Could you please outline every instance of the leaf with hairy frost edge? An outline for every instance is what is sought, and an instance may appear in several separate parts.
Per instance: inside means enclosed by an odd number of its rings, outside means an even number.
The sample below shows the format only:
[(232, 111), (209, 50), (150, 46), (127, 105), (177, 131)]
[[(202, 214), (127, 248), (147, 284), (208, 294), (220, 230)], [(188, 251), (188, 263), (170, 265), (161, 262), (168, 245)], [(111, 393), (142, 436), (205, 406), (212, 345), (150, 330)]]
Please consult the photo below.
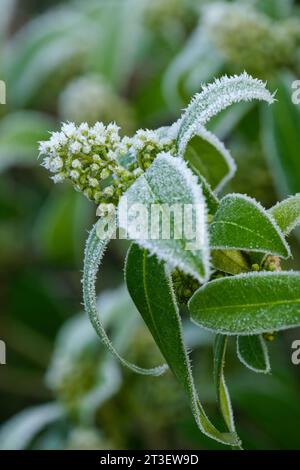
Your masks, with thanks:
[(195, 127), (199, 124), (204, 125), (214, 116), (231, 105), (243, 101), (250, 101), (255, 99), (265, 101), (270, 104), (274, 102), (274, 96), (266, 89), (266, 85), (261, 81), (253, 78), (245, 72), (243, 74), (229, 77), (224, 76), (210, 84), (203, 86), (201, 91), (196, 94), (185, 111), (180, 120), (178, 138), (178, 142), (185, 138), (186, 132), (191, 132), (191, 128)]
[[(223, 335), (216, 335), (214, 343), (214, 379), (219, 407), (221, 411), (224, 420), (229, 431), (233, 433), (236, 433), (234, 418), (230, 396), (228, 388), (225, 381), (224, 371), (225, 365), (225, 359), (228, 340), (228, 337)], [(238, 447), (240, 450), (241, 448), (239, 445)]]
[(205, 199), (207, 208), (210, 215), (214, 215), (216, 212), (220, 204), (219, 200), (204, 177), (194, 168), (190, 165), (194, 173), (198, 176), (199, 184), (201, 185), (203, 194)]
[[(190, 158), (185, 158), (188, 163), (189, 167), (198, 178), (200, 186), (201, 184), (203, 194), (205, 198), (207, 207), (209, 214), (214, 214), (219, 206), (219, 200), (218, 198), (212, 189), (211, 186), (199, 169), (199, 165), (194, 165)], [(157, 129), (158, 135), (162, 138), (167, 137), (167, 138), (175, 140), (178, 133), (178, 122), (175, 122), (174, 124), (168, 127), (164, 127)], [(208, 145), (210, 145), (208, 141)]]
[(255, 335), (273, 331), (279, 331), (300, 326), (300, 273), (291, 271), (284, 272), (253, 272), (215, 280), (206, 284), (195, 292), (188, 304), (193, 322), (206, 329), (219, 333), (229, 335)]
[(108, 337), (103, 325), (97, 306), (96, 287), (95, 288), (97, 274), (106, 248), (110, 240), (111, 234), (108, 233), (106, 238), (100, 239), (97, 235), (97, 224), (104, 222), (101, 220), (96, 224), (95, 224), (90, 233), (86, 244), (84, 264), (83, 278), (82, 282), (83, 286), (83, 298), (85, 310), (88, 315), (93, 326), (98, 335), (101, 339), (106, 347), (121, 364), (135, 372), (144, 375), (149, 375), (158, 376), (166, 372), (167, 366), (165, 365), (150, 369), (141, 368), (125, 360), (116, 350)]
[[(207, 210), (201, 187), (196, 177), (181, 158), (173, 156), (167, 153), (160, 153), (149, 169), (141, 176), (135, 182), (120, 199), (119, 208), (119, 226), (126, 232), (128, 236), (143, 248), (147, 249), (151, 253), (157, 255), (159, 259), (165, 261), (173, 268), (178, 268), (184, 272), (191, 275), (200, 282), (205, 282), (209, 277), (210, 272), (209, 261), (209, 246), (207, 228)], [(165, 216), (169, 215), (171, 207), (176, 204), (183, 208), (187, 205), (191, 205), (193, 221), (197, 223), (197, 239), (201, 245), (201, 249), (189, 246), (194, 242), (185, 237), (185, 226), (180, 237), (171, 236), (169, 239), (163, 238), (160, 221), (156, 227), (149, 217), (151, 206), (158, 205), (165, 211)], [(140, 204), (147, 209), (147, 217), (139, 220), (142, 236), (137, 237), (135, 232), (136, 220), (136, 214), (130, 215), (131, 210), (136, 204)], [(156, 239), (149, 237), (149, 228), (158, 230), (159, 235)], [(176, 224), (171, 222), (173, 232), (175, 232)], [(126, 222), (124, 222), (124, 214), (126, 214)]]
[(190, 166), (203, 176), (204, 176), (214, 191), (219, 192), (229, 180), (234, 176), (236, 169), (236, 165), (230, 153), (221, 141), (213, 134), (204, 128), (200, 123), (188, 130), (178, 144), (178, 154), (187, 161), (189, 162)]
[(250, 336), (241, 336), (237, 337), (237, 355), (241, 363), (254, 372), (267, 374), (271, 371), (269, 356), (267, 346), (264, 339), (261, 335), (254, 335)]
[(172, 286), (171, 275), (167, 271), (165, 265), (154, 256), (149, 256), (148, 252), (133, 244), (128, 251), (125, 266), (125, 278), (129, 292), (136, 306), (148, 327), (158, 346), (169, 365), (170, 368), (187, 393), (195, 420), (200, 430), (211, 438), (228, 445), (239, 445), (237, 434), (220, 433), (209, 421), (203, 409), (196, 391), (189, 358), (183, 339), (182, 325)]
[(228, 194), (222, 200), (219, 208), (210, 226), (210, 245), (212, 249), (233, 249), (267, 253), (287, 258), (291, 255), (289, 247), (282, 233), (272, 217), (256, 200), (241, 194)]
[(300, 223), (300, 193), (286, 199), (283, 201), (279, 202), (268, 211), (272, 216), (276, 222), (279, 227), (286, 236), (290, 234)]

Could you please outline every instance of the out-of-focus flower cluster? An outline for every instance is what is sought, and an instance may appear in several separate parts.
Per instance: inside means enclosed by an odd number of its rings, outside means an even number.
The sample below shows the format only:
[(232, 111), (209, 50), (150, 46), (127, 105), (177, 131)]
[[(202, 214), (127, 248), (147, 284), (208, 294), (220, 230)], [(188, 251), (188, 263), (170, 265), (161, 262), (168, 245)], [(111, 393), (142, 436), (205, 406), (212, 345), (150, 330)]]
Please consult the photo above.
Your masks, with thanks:
[(115, 119), (125, 132), (131, 132), (134, 128), (134, 114), (133, 110), (124, 98), (118, 96), (106, 82), (98, 76), (94, 75), (85, 75), (76, 78), (67, 85), (60, 95), (59, 100), (59, 112), (63, 120), (72, 121), (78, 124), (82, 122), (87, 122), (91, 125), (101, 120), (104, 123), (108, 123)]
[(285, 66), (292, 65), (296, 57), (299, 40), (300, 22), (292, 19), (288, 19), (279, 21), (274, 21), (262, 13), (256, 11), (248, 5), (239, 5), (235, 3), (231, 4), (220, 2), (204, 8), (203, 22), (210, 38), (214, 42), (226, 61), (238, 69), (244, 69), (253, 74), (263, 77), (268, 77), (272, 72), (280, 67)]
[(176, 144), (174, 139), (160, 136), (156, 131), (140, 130), (132, 137), (120, 137), (120, 127), (113, 123), (106, 126), (98, 121), (92, 128), (86, 122), (77, 126), (73, 123), (64, 123), (60, 132), (53, 132), (49, 140), (40, 142), (39, 151), (44, 157), (42, 165), (53, 174), (52, 178), (55, 183), (70, 181), (76, 190), (81, 192), (88, 198), (98, 203), (110, 203), (117, 204), (120, 197), (149, 166), (160, 152), (167, 151), (176, 155)]

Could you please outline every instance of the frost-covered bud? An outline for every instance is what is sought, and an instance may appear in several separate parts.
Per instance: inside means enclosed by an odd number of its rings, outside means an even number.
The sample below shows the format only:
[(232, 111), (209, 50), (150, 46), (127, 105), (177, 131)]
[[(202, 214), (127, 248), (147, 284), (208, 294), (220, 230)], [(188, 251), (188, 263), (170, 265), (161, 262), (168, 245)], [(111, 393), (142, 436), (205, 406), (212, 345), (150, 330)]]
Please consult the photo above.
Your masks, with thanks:
[(115, 120), (119, 123), (125, 131), (132, 131), (134, 128), (134, 114), (132, 109), (128, 103), (122, 98), (116, 95), (110, 86), (102, 79), (95, 75), (85, 75), (71, 81), (62, 92), (59, 98), (59, 113), (64, 120), (70, 120), (79, 123), (85, 121), (92, 125), (99, 120), (105, 123)]
[(236, 3), (229, 4), (224, 2), (220, 2), (204, 8), (203, 18), (202, 20), (208, 36), (217, 47), (229, 65), (236, 71), (246, 70), (250, 73), (264, 78), (270, 76), (273, 71), (283, 66), (291, 64), (295, 58), (296, 48), (295, 38), (290, 34), (285, 26), (283, 21), (274, 21), (262, 13), (256, 11), (248, 5), (240, 5)]
[(52, 173), (54, 182), (60, 182), (66, 180), (71, 181), (76, 190), (81, 192), (88, 198), (99, 204), (103, 202), (117, 204), (121, 196), (152, 163), (158, 154), (164, 151), (176, 156), (176, 141), (173, 135), (169, 136), (159, 131), (139, 130), (134, 137), (120, 137), (120, 129), (115, 123), (111, 123), (106, 126), (98, 121), (92, 128), (85, 122), (77, 126), (73, 123), (63, 123), (61, 132), (53, 132), (48, 142), (40, 142), (40, 154), (44, 156), (42, 165)]
[(138, 167), (145, 171), (152, 163), (158, 154), (162, 152), (168, 152), (172, 154), (172, 155), (176, 155), (177, 149), (175, 140), (167, 137), (161, 137), (157, 131), (149, 130), (145, 130), (139, 129), (131, 140), (130, 152), (132, 152), (135, 156)]

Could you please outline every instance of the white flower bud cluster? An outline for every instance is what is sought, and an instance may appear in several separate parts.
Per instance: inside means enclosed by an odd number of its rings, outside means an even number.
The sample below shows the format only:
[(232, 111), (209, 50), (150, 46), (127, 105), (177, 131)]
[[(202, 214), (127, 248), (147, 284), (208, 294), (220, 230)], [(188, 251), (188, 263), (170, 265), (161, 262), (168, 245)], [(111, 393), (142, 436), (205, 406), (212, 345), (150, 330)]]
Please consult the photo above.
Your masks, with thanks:
[[(119, 128), (116, 124), (112, 123), (106, 126), (102, 123), (97, 122), (92, 128), (86, 123), (77, 126), (73, 123), (64, 123), (60, 132), (52, 132), (50, 140), (40, 142), (39, 151), (44, 157), (42, 165), (53, 174), (52, 178), (55, 183), (66, 181), (71, 181), (77, 191), (83, 192), (84, 195), (98, 204), (103, 203), (110, 203), (117, 204), (121, 196), (142, 173), (148, 168), (159, 153), (165, 151), (176, 155), (176, 142), (172, 138), (159, 136), (156, 131), (140, 130), (132, 137), (120, 137)], [(122, 164), (122, 159), (130, 155), (129, 162)]]
[(168, 137), (161, 137), (157, 131), (139, 129), (131, 140), (131, 144), (130, 151), (135, 157), (138, 167), (144, 171), (148, 169), (153, 162), (157, 155), (162, 152), (168, 152), (175, 156), (177, 152), (176, 141)]
[[(86, 123), (77, 126), (73, 123), (64, 123), (60, 132), (53, 132), (49, 140), (41, 142), (39, 148), (40, 154), (45, 156), (42, 165), (53, 174), (52, 178), (55, 183), (59, 183), (68, 180), (72, 182), (76, 190), (83, 192), (87, 197), (97, 203), (103, 202), (115, 202), (132, 179), (131, 174), (118, 163), (117, 157), (128, 152), (128, 145), (120, 138), (118, 126), (112, 123), (105, 127), (102, 123), (96, 123), (92, 128)], [(121, 181), (116, 177), (123, 177)]]

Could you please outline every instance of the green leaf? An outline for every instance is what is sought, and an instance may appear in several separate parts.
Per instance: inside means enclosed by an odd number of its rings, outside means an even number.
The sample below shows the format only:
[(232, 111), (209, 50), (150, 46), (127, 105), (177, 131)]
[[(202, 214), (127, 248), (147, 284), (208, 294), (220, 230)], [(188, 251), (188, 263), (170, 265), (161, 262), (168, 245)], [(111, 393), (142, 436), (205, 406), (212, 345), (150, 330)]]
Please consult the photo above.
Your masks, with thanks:
[(299, 137), (300, 133), (300, 113), (299, 106), (294, 105), (291, 98), (292, 92), (292, 83), (296, 78), (288, 74), (284, 74), (279, 77), (275, 84), (277, 91), (276, 96), (277, 100), (273, 107), (262, 109), (262, 140), (264, 151), (278, 191), (282, 198), (300, 192), (300, 157), (300, 141)]
[(265, 341), (261, 335), (253, 335), (251, 336), (239, 336), (237, 339), (237, 354), (239, 359), (244, 365), (250, 369), (255, 372), (262, 373), (270, 373), (270, 364), (268, 352), (267, 347)]
[(30, 165), (36, 162), (38, 151), (38, 141), (46, 139), (48, 135), (48, 130), (54, 127), (54, 121), (42, 113), (30, 111), (17, 111), (9, 114), (0, 120), (0, 172), (14, 165)]
[(210, 282), (203, 286), (194, 294), (189, 303), (189, 307), (193, 321), (202, 327), (222, 334), (239, 335), (248, 335), (259, 334), (271, 331), (283, 330), (300, 326), (300, 273), (292, 272), (267, 272), (249, 273), (231, 277), (227, 277)]
[(214, 346), (214, 378), (218, 401), (219, 405), (222, 415), (227, 427), (230, 432), (234, 433), (236, 432), (231, 402), (229, 392), (226, 384), (224, 375), (225, 359), (228, 340), (228, 337), (223, 335), (216, 335)]
[(239, 274), (251, 271), (249, 264), (245, 256), (242, 252), (235, 250), (211, 250), (211, 261), (214, 268), (225, 273), (233, 275)]
[(128, 252), (125, 269), (127, 286), (130, 294), (136, 306), (140, 312), (159, 348), (169, 365), (172, 371), (187, 393), (196, 423), (202, 432), (212, 438), (227, 445), (236, 445), (238, 440), (235, 434), (220, 433), (211, 423), (208, 419), (199, 400), (195, 387), (188, 355), (183, 339), (182, 325), (172, 286), (171, 277), (167, 273), (164, 265), (154, 256), (150, 256), (146, 250), (142, 250), (136, 245), (132, 245)]
[[(122, 197), (119, 204), (119, 224), (131, 239), (137, 242), (140, 246), (149, 250), (152, 254), (156, 254), (160, 260), (167, 262), (171, 267), (180, 269), (184, 272), (191, 275), (201, 282), (207, 279), (209, 275), (209, 250), (207, 238), (206, 215), (206, 207), (201, 188), (196, 177), (181, 158), (162, 153), (158, 155), (151, 166), (129, 189)], [(190, 210), (191, 220), (186, 222), (184, 215), (187, 206)], [(179, 221), (173, 209), (179, 214)], [(152, 210), (157, 209), (156, 216)]]
[(97, 229), (99, 232), (99, 225), (106, 224), (108, 220), (101, 220), (96, 224), (95, 224), (89, 235), (86, 246), (84, 263), (83, 280), (83, 297), (85, 310), (88, 315), (95, 330), (109, 351), (125, 366), (137, 373), (148, 375), (160, 375), (165, 372), (166, 368), (165, 365), (150, 369), (144, 369), (130, 363), (117, 352), (107, 335), (100, 314), (98, 310), (95, 285), (96, 283), (96, 278), (103, 255), (112, 235), (110, 230), (107, 231), (107, 237), (103, 233), (103, 237), (100, 239), (97, 234)]
[(201, 125), (197, 125), (196, 127), (191, 128), (191, 131), (186, 133), (184, 137), (179, 144), (179, 155), (183, 156), (195, 173), (204, 176), (214, 191), (218, 191), (222, 189), (227, 182), (231, 179), (235, 172), (236, 168), (235, 164), (229, 152), (221, 141), (213, 134), (208, 131)]
[(283, 201), (278, 203), (268, 211), (272, 216), (281, 230), (285, 235), (289, 235), (300, 223), (300, 193), (290, 197)]
[(269, 103), (273, 103), (274, 99), (262, 81), (253, 78), (244, 72), (242, 75), (229, 77), (225, 76), (208, 85), (203, 87), (201, 92), (195, 95), (190, 104), (184, 113), (179, 123), (178, 143), (184, 140), (186, 134), (191, 132), (191, 129), (198, 124), (204, 125), (214, 116), (231, 105), (243, 101), (250, 101), (254, 99), (265, 101)]
[(237, 194), (229, 194), (222, 199), (221, 204), (210, 226), (210, 244), (212, 249), (237, 249), (267, 253), (280, 256), (286, 258), (290, 255), (290, 251), (282, 233), (272, 218), (257, 201), (245, 195)]

